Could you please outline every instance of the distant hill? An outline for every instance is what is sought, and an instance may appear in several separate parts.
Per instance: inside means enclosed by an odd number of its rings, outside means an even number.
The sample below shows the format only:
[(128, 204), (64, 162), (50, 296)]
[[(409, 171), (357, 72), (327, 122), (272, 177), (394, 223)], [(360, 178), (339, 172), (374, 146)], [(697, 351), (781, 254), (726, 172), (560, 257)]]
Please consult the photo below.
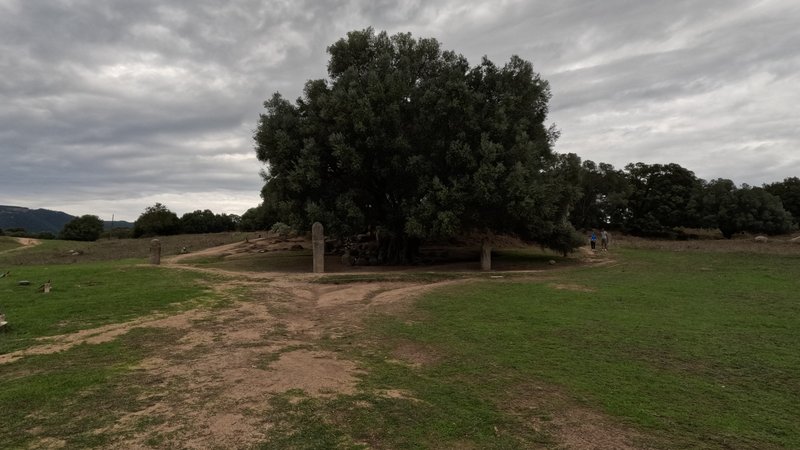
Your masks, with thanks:
[[(62, 230), (65, 224), (76, 217), (63, 212), (44, 209), (31, 209), (23, 207), (0, 205), (0, 229), (19, 228), (23, 228), (26, 232), (31, 233), (48, 232), (56, 234)], [(113, 221), (114, 228), (132, 228), (134, 224), (124, 221)], [(105, 228), (109, 229), (111, 224), (110, 221), (104, 221)]]

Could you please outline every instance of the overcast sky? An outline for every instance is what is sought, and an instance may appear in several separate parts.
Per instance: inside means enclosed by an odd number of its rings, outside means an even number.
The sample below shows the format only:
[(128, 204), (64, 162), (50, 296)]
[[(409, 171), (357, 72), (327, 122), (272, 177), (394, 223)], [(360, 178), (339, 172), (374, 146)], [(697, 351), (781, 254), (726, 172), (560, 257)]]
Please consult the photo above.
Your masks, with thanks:
[(264, 101), (277, 91), (291, 99), (297, 98), (306, 79), (326, 77), (326, 47), (351, 30), (367, 28), (438, 38), (444, 48), (464, 54), (474, 66), (484, 54), (500, 66), (514, 54), (533, 62), (535, 69), (552, 84), (551, 119), (562, 132), (555, 150), (622, 167), (629, 162), (678, 163), (705, 179), (722, 177), (754, 185), (800, 175), (800, 0), (695, 0), (649, 1), (633, 0), (485, 1), (451, 0), (367, 1), (217, 0), (0, 0), (0, 204), (61, 210), (74, 215), (90, 214), (134, 221), (146, 206), (161, 202), (180, 215), (198, 209), (238, 214), (260, 203), (260, 164), (255, 157), (252, 136)]

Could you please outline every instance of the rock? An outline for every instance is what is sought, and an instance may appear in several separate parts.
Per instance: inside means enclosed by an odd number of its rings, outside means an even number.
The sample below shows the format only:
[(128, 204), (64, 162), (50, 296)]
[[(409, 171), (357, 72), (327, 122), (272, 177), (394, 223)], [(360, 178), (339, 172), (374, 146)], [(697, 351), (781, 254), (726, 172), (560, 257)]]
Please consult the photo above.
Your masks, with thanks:
[(341, 260), (342, 264), (349, 266), (353, 266), (353, 260), (350, 254), (350, 253), (347, 252), (342, 255)]
[(755, 242), (760, 243), (766, 243), (768, 242), (768, 238), (765, 236), (756, 236), (754, 239)]
[(550, 265), (555, 265), (556, 263), (556, 261), (554, 260), (549, 260), (548, 263)]

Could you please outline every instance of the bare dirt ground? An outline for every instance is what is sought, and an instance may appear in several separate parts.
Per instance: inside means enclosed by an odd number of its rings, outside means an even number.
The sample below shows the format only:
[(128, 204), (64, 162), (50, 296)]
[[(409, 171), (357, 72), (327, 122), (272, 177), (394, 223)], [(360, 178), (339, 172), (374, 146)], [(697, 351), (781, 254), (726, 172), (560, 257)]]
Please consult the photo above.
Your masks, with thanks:
[[(357, 364), (332, 350), (322, 342), (345, 336), (361, 327), (365, 318), (374, 313), (397, 313), (407, 308), (413, 298), (432, 289), (469, 280), (437, 282), (379, 282), (332, 285), (314, 283), (315, 275), (228, 271), (206, 268), (200, 269), (180, 264), (185, 258), (235, 253), (255, 244), (251, 241), (217, 247), (190, 254), (164, 258), (164, 270), (200, 270), (213, 273), (224, 279), (213, 287), (233, 300), (230, 306), (213, 309), (197, 309), (166, 316), (154, 316), (51, 338), (39, 345), (0, 357), (0, 365), (28, 355), (58, 352), (83, 343), (92, 344), (112, 340), (137, 327), (164, 329), (181, 337), (142, 362), (136, 369), (137, 374), (153, 381), (140, 401), (147, 406), (124, 416), (109, 428), (97, 431), (116, 435), (115, 448), (247, 448), (264, 441), (273, 425), (270, 421), (270, 399), (279, 394), (302, 391), (305, 396), (326, 397), (356, 392), (358, 377), (363, 371)], [(575, 407), (547, 424), (530, 423), (536, 430), (544, 426), (564, 448), (623, 449), (634, 448), (628, 443), (637, 435), (592, 411)], [(434, 363), (440, 356), (411, 344), (399, 346), (393, 354), (413, 367)], [(585, 249), (580, 257), (588, 264), (609, 264), (611, 258)], [(42, 448), (60, 448), (64, 443), (48, 438), (38, 442)], [(406, 392), (390, 390), (379, 394), (389, 397), (409, 398)], [(582, 290), (580, 285), (557, 285), (558, 289)], [(527, 396), (524, 402), (527, 408), (537, 399)], [(256, 241), (256, 245), (278, 245)]]
[(21, 238), (16, 238), (17, 241), (24, 246), (33, 246), (41, 244), (41, 241), (37, 239), (29, 238), (23, 238), (19, 237)]

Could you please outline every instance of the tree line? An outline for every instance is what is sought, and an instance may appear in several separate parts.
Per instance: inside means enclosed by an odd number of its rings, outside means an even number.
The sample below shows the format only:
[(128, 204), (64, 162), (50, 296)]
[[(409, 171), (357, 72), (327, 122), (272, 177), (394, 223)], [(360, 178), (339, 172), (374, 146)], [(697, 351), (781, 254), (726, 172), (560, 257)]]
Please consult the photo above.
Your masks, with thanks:
[[(198, 210), (184, 214), (180, 217), (160, 202), (146, 208), (134, 223), (134, 227), (130, 229), (112, 229), (107, 232), (109, 237), (126, 238), (133, 238), (172, 235), (179, 234), (192, 234), (213, 233), (239, 230), (241, 220), (239, 216), (231, 214), (216, 214), (209, 210)], [(104, 223), (97, 215), (85, 215), (75, 218), (66, 224), (57, 237), (64, 240), (87, 241), (95, 241), (104, 235)]]
[(670, 237), (681, 236), (680, 228), (697, 228), (718, 229), (726, 239), (741, 232), (772, 234), (788, 233), (795, 229), (800, 221), (800, 179), (792, 177), (758, 187), (743, 184), (738, 187), (732, 180), (720, 178), (708, 181), (699, 178), (691, 171), (676, 164), (629, 164), (621, 171), (608, 164), (585, 161), (580, 166), (578, 179), (582, 194), (571, 213), (570, 220), (576, 227), (585, 229), (602, 227), (618, 229), (635, 235)]

